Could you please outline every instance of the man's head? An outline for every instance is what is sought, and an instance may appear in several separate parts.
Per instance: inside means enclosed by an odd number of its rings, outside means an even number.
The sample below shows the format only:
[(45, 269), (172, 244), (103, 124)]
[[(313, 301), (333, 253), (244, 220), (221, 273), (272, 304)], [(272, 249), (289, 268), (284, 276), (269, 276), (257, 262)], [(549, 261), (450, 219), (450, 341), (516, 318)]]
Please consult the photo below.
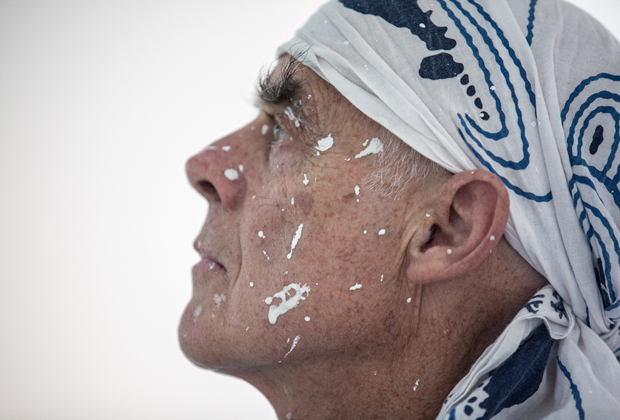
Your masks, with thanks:
[[(185, 353), (197, 364), (243, 378), (262, 390), (283, 418), (423, 418), (479, 415), (488, 417), (537, 393), (537, 402), (555, 398), (554, 389), (587, 361), (609, 360), (612, 350), (620, 354), (619, 209), (617, 147), (620, 87), (618, 55), (600, 53), (620, 50), (618, 44), (578, 11), (557, 0), (536, 4), (518, 0), (438, 1), (330, 0), (280, 51), (279, 65), (260, 82), (258, 119), (191, 158), (186, 168), (192, 185), (210, 202), (209, 215), (195, 246), (203, 258), (194, 269), (194, 293), (181, 322), (180, 339)], [(594, 363), (580, 370), (579, 379), (604, 392), (614, 389), (591, 374), (601, 368)], [(575, 65), (570, 61), (579, 51), (587, 65)], [(587, 398), (591, 407), (600, 407), (596, 397)], [(562, 402), (575, 393), (562, 391)]]
[[(501, 238), (508, 217), (509, 201), (505, 186), (496, 176), (484, 171), (471, 171), (454, 175), (427, 160), (349, 103), (337, 90), (290, 56), (283, 56), (274, 70), (263, 79), (259, 91), (259, 116), (244, 128), (212, 144), (187, 162), (188, 176), (194, 188), (210, 202), (208, 218), (194, 245), (203, 258), (193, 269), (194, 292), (180, 325), (180, 340), (185, 354), (199, 365), (242, 377), (262, 388), (275, 374), (349, 362), (366, 371), (388, 376), (403, 361), (418, 358), (418, 363), (410, 365), (422, 375), (422, 362), (441, 348), (466, 347), (466, 352), (445, 353), (455, 360), (471, 362), (497, 335), (542, 282)], [(478, 298), (484, 289), (487, 294), (485, 305), (512, 297), (511, 302), (481, 314)], [(523, 282), (512, 282), (516, 270), (529, 270)], [(467, 363), (450, 376), (451, 387)], [(505, 275), (499, 283), (492, 277), (499, 274)]]

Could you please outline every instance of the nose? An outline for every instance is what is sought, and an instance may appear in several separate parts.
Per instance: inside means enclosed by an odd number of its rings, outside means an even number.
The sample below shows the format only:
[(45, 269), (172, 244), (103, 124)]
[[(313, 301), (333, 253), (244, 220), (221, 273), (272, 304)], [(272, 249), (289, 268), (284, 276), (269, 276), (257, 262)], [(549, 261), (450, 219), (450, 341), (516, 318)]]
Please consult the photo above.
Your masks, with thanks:
[(205, 197), (211, 206), (219, 205), (226, 210), (234, 210), (242, 203), (246, 187), (246, 182), (243, 172), (243, 166), (235, 162), (236, 154), (233, 146), (226, 146), (224, 139), (215, 143), (189, 159), (186, 164), (186, 173), (191, 184), (201, 195)]

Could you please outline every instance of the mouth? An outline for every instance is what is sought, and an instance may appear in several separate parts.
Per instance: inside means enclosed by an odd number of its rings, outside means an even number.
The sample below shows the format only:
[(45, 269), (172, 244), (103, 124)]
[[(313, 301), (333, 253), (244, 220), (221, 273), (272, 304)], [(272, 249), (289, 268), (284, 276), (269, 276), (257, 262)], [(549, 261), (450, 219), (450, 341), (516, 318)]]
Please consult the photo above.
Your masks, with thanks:
[(194, 249), (200, 254), (201, 260), (194, 267), (202, 271), (226, 272), (224, 265), (209, 251), (200, 246), (201, 245), (201, 241), (197, 239), (194, 243)]

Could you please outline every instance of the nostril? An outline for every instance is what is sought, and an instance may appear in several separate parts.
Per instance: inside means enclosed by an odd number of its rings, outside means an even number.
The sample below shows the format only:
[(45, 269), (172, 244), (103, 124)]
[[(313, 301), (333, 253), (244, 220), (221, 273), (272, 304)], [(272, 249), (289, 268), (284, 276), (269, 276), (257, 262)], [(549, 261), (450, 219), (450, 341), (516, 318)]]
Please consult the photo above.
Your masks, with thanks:
[(208, 181), (204, 180), (200, 180), (202, 181), (198, 181), (198, 185), (199, 189), (202, 194), (211, 198), (217, 201), (219, 201), (219, 196), (216, 189), (212, 183)]

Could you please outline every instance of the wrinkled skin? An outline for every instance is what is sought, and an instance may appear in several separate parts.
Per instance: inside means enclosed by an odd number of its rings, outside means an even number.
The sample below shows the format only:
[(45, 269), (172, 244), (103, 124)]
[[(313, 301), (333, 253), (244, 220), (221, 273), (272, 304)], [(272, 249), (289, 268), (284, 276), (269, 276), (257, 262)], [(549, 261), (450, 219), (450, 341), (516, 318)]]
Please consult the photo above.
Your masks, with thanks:
[[(292, 360), (375, 345), (380, 347), (387, 341), (402, 342), (410, 334), (400, 326), (412, 316), (415, 306), (406, 302), (413, 294), (400, 274), (407, 244), (403, 237), (412, 210), (424, 217), (422, 193), (409, 190), (401, 200), (389, 199), (364, 187), (357, 196), (355, 190), (372, 170), (378, 155), (372, 154), (356, 159), (356, 155), (366, 148), (363, 144), (377, 135), (379, 125), (365, 117), (312, 72), (305, 70), (296, 76), (306, 79), (303, 106), (316, 125), (311, 131), (302, 120), (299, 128), (284, 112), (289, 103), (279, 106), (262, 105), (264, 111), (277, 116), (277, 121), (292, 138), (274, 142), (273, 125), (263, 111), (253, 122), (202, 151), (187, 163), (187, 172), (193, 186), (210, 201), (209, 215), (196, 243), (198, 250), (223, 265), (210, 270), (206, 259), (193, 268), (194, 293), (181, 322), (180, 337), (184, 351), (196, 364), (229, 372), (281, 361), (290, 349), (295, 336), (300, 336), (297, 346), (286, 358)], [(309, 286), (310, 290), (296, 307), (278, 317), (275, 325), (268, 321), (269, 306), (264, 301), (292, 283)], [(317, 155), (317, 142), (331, 134), (333, 147)], [(244, 165), (237, 180), (229, 180), (224, 170)], [(293, 237), (302, 223), (302, 234), (289, 259)], [(218, 306), (215, 295), (227, 297)], [(201, 311), (194, 321), (194, 313), (199, 306)], [(362, 288), (351, 290), (358, 283)], [(274, 298), (274, 306), (281, 301)]]
[[(179, 325), (179, 339), (185, 355), (200, 366), (237, 376), (253, 384), (270, 400), (280, 418), (425, 418), (434, 419), (448, 393), (536, 290), (546, 283), (502, 238), (510, 210), (507, 189), (497, 177), (487, 171), (467, 171), (454, 175), (438, 170), (422, 182), (410, 182), (397, 201), (365, 186), (364, 180), (377, 169), (377, 153), (356, 158), (368, 141), (380, 135), (380, 126), (353, 107), (343, 96), (304, 66), (294, 77), (302, 81), (301, 103), (275, 105), (262, 101), (260, 114), (253, 122), (210, 146), (187, 161), (187, 173), (192, 186), (209, 201), (209, 214), (195, 245), (203, 260), (193, 268), (193, 295)], [(299, 300), (298, 305), (269, 320), (270, 309), (280, 306), (283, 289), (291, 285), (306, 288), (301, 298), (293, 291), (285, 298)], [(319, 141), (331, 135), (334, 146), (317, 154)], [(294, 236), (304, 224), (294, 250)], [(274, 73), (282, 72), (284, 58)], [(286, 109), (292, 105), (295, 115)]]

